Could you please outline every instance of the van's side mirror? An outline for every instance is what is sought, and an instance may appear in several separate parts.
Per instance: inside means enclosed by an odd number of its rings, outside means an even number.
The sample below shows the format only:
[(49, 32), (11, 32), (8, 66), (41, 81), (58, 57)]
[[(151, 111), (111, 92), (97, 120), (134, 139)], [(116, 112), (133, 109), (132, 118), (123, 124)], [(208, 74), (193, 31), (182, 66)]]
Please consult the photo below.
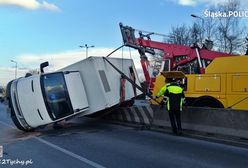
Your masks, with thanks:
[(40, 64), (40, 72), (43, 73), (44, 73), (44, 68), (48, 66), (49, 66), (49, 62), (47, 61)]

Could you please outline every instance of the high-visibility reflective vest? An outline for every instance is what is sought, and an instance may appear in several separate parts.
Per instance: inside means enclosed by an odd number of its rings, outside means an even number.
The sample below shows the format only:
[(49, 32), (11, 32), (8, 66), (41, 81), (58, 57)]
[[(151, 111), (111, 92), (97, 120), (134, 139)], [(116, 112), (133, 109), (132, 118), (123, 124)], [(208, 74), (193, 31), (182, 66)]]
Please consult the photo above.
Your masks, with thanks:
[(178, 110), (182, 111), (182, 107), (184, 99), (184, 95), (183, 88), (176, 84), (172, 84), (168, 86), (165, 92), (165, 94), (163, 95), (168, 97), (167, 106), (167, 110)]
[(156, 96), (156, 97), (160, 97), (165, 94), (166, 91), (168, 86), (171, 84), (169, 83), (168, 83), (162, 87)]

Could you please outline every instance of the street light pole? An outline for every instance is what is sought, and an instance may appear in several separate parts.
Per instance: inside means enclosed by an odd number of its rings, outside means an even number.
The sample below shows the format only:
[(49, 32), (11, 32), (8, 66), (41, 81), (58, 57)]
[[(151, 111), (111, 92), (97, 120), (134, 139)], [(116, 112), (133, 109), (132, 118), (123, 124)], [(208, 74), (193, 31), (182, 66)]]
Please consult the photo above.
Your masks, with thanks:
[(86, 59), (88, 56), (88, 48), (92, 48), (96, 46), (93, 45), (89, 46), (86, 44), (83, 46), (78, 46), (82, 48), (86, 48)]
[(202, 29), (201, 40), (203, 40), (205, 32), (204, 25), (204, 19), (201, 17), (194, 14), (191, 14), (191, 18), (192, 17), (196, 18), (201, 19), (202, 23)]
[(17, 62), (13, 60), (10, 61), (14, 63), (15, 63), (15, 80), (17, 77)]

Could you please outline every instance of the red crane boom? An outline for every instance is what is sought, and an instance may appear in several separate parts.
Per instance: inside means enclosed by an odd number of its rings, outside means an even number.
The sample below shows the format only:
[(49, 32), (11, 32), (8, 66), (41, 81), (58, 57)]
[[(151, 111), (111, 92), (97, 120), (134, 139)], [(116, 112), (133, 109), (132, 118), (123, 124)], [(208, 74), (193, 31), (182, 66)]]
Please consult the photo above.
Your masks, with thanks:
[(174, 71), (179, 70), (187, 74), (201, 74), (205, 73), (205, 69), (207, 65), (211, 63), (211, 61), (217, 57), (221, 57), (232, 56), (226, 53), (208, 50), (204, 45), (201, 49), (196, 43), (192, 47), (183, 45), (173, 44), (162, 42), (155, 41), (151, 40), (150, 36), (157, 33), (147, 32), (139, 31), (139, 37), (134, 36), (136, 30), (129, 26), (124, 26), (120, 22), (120, 29), (122, 34), (124, 45), (138, 50), (140, 55), (142, 67), (146, 81), (149, 88), (151, 81), (151, 76), (148, 71), (149, 62), (146, 53), (150, 54), (155, 55), (155, 49), (162, 51), (163, 55), (162, 54), (163, 65), (159, 71)]

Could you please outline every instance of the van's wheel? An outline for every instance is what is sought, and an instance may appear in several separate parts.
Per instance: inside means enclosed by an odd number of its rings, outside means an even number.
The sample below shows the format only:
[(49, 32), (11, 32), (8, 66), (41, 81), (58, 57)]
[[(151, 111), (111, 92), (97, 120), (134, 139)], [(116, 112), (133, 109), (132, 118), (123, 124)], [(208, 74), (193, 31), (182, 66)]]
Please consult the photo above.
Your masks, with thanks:
[(193, 104), (191, 105), (198, 107), (205, 107), (220, 108), (224, 108), (223, 104), (218, 100), (210, 96), (203, 96), (198, 98), (193, 102)]
[(27, 129), (22, 126), (19, 122), (14, 111), (11, 99), (11, 92), (10, 94), (11, 90), (10, 91), (11, 87), (11, 83), (14, 81), (12, 81), (8, 83), (6, 92), (8, 101), (8, 105), (10, 109), (11, 117), (12, 120), (15, 125), (18, 129), (26, 132), (31, 132), (35, 130), (33, 129)]
[(11, 111), (11, 118), (16, 127), (20, 130), (27, 132), (32, 132), (36, 130), (34, 128), (28, 129), (24, 128), (19, 122), (17, 118), (15, 113), (14, 112), (12, 108)]
[(16, 116), (11, 108), (11, 118), (16, 127), (20, 130), (27, 132), (29, 130), (27, 130), (21, 125), (16, 117)]

